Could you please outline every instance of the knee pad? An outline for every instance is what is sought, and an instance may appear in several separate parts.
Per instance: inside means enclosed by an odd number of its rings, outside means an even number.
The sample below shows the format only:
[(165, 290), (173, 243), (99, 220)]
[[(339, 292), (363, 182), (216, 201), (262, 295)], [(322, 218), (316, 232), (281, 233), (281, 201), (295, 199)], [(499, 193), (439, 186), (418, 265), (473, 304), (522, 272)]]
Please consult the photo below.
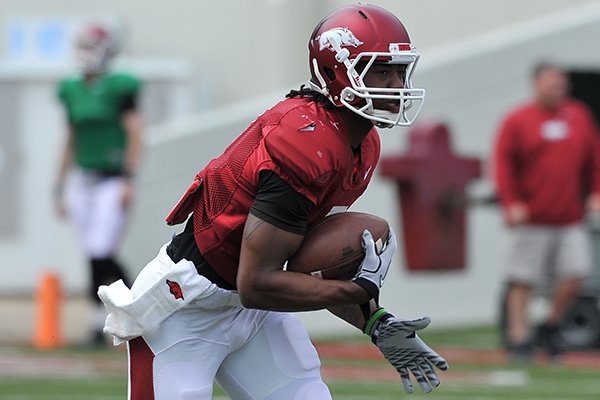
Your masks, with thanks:
[(306, 330), (298, 318), (292, 315), (272, 313), (256, 335), (244, 346), (228, 356), (221, 366), (217, 375), (218, 382), (231, 397), (237, 400), (258, 399), (279, 400), (283, 399), (298, 400), (324, 400), (332, 399), (329, 390), (322, 380), (320, 373), (320, 361), (317, 353), (308, 336)]
[(213, 392), (212, 387), (196, 390), (191, 390), (185, 391), (181, 393), (179, 399), (182, 400), (213, 400), (213, 395), (212, 397)]
[(201, 359), (187, 362), (183, 361), (177, 362), (172, 362), (165, 366), (160, 367), (155, 364), (154, 389), (156, 400), (170, 400), (174, 399), (187, 400), (212, 400), (214, 375), (211, 371), (206, 371), (205, 364), (211, 360)]
[(298, 400), (331, 400), (332, 398), (331, 394), (327, 386), (320, 380), (297, 380), (289, 383), (289, 384), (266, 397), (264, 400), (279, 400), (283, 399)]
[(304, 378), (308, 376), (320, 376), (320, 361), (317, 353), (311, 341), (305, 328), (297, 317), (290, 315), (287, 315), (275, 321), (275, 324), (280, 324), (279, 328), (266, 329), (266, 334), (272, 353), (273, 358), (279, 369), (290, 376), (298, 378)]

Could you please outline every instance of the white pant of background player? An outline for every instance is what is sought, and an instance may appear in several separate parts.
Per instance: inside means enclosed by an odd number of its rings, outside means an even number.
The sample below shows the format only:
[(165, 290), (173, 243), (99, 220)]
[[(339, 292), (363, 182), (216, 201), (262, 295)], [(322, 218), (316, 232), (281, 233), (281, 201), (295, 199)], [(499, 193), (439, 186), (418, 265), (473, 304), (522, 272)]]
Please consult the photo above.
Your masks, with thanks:
[(121, 238), (126, 219), (126, 211), (122, 205), (123, 178), (118, 176), (101, 176), (93, 172), (89, 172), (79, 169), (75, 169), (70, 174), (66, 193), (69, 215), (74, 224), (85, 254), (88, 258), (103, 258), (113, 256)]
[[(143, 400), (134, 393), (144, 382), (135, 382), (136, 377), (152, 375), (155, 400), (197, 400), (212, 399), (215, 379), (233, 400), (247, 399), (282, 400), (324, 400), (332, 398), (320, 375), (320, 361), (303, 325), (293, 314), (243, 308), (236, 293), (218, 288), (209, 296), (195, 300), (163, 321), (157, 328), (128, 343), (130, 366), (129, 399)], [(162, 248), (157, 258), (142, 270), (132, 287), (134, 297), (143, 292), (174, 265)], [(152, 371), (135, 371), (136, 368), (146, 368)]]

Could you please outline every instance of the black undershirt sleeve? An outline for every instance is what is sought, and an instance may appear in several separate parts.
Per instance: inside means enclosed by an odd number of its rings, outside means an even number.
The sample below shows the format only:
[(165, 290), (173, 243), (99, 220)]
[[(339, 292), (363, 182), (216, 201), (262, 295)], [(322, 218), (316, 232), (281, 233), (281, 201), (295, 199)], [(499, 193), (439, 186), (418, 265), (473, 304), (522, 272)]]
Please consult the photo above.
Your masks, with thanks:
[(308, 217), (310, 213), (314, 208), (314, 204), (304, 196), (299, 193), (273, 171), (266, 170), (260, 172), (259, 179), (259, 187), (253, 204), (250, 210), (251, 214), (281, 229), (297, 234), (305, 235), (308, 224)]
[(121, 112), (126, 112), (133, 111), (137, 110), (137, 95), (132, 93), (123, 97), (123, 98), (121, 102)]

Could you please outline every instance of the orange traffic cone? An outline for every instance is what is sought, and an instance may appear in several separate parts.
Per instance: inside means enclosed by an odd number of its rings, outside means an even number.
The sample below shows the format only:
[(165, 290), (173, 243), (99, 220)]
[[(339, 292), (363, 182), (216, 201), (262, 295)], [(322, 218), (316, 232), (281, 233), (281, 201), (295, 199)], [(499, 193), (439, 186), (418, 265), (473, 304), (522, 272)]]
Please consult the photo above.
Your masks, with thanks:
[(45, 350), (59, 347), (63, 345), (62, 335), (60, 329), (60, 311), (62, 299), (62, 294), (58, 277), (55, 273), (45, 272), (42, 278), (36, 294), (37, 316), (35, 336), (33, 342), (34, 347)]

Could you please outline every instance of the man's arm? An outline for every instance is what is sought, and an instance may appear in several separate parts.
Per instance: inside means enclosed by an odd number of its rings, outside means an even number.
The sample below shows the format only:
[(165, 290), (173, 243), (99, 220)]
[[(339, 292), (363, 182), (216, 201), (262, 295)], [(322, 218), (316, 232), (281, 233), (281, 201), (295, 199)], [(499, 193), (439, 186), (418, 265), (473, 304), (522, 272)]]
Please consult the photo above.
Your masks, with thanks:
[(521, 198), (518, 189), (517, 169), (515, 163), (515, 146), (514, 123), (510, 117), (504, 120), (499, 129), (494, 147), (493, 158), (494, 179), (498, 196), (503, 209), (506, 222), (510, 225), (516, 225), (524, 223), (529, 219), (529, 210), (526, 204)]
[(123, 125), (125, 129), (127, 137), (127, 147), (124, 166), (126, 174), (135, 174), (139, 166), (142, 152), (142, 120), (139, 111), (135, 110), (126, 111), (123, 117)]
[(584, 106), (584, 117), (587, 128), (583, 128), (587, 131), (586, 139), (588, 140), (588, 144), (586, 147), (588, 154), (586, 161), (586, 166), (585, 177), (587, 180), (585, 183), (589, 191), (589, 195), (586, 201), (586, 206), (587, 210), (595, 214), (600, 213), (600, 131), (590, 110)]
[(122, 199), (121, 201), (124, 208), (126, 208), (130, 206), (133, 200), (133, 179), (139, 167), (142, 149), (142, 125), (140, 113), (137, 110), (133, 109), (125, 112), (122, 118), (127, 137), (127, 147), (124, 168), (124, 172), (127, 179), (125, 187), (123, 188)]
[(283, 311), (305, 311), (322, 309), (335, 305), (359, 303), (367, 303), (370, 299), (370, 295), (358, 285), (350, 281), (325, 280), (300, 273), (285, 271), (281, 268), (285, 262), (298, 248), (304, 236), (283, 230), (250, 214), (246, 223), (241, 247), (240, 262), (237, 279), (237, 285), (243, 305), (247, 307)]
[(64, 203), (64, 188), (68, 171), (72, 164), (73, 160), (74, 133), (74, 129), (72, 125), (68, 123), (67, 130), (67, 136), (65, 140), (59, 165), (54, 191), (54, 205), (57, 215), (62, 218), (66, 216), (66, 209)]
[[(308, 226), (308, 217), (315, 205), (299, 193), (273, 171), (265, 170), (260, 172), (258, 189), (246, 223), (241, 245), (240, 262), (238, 270), (237, 285), (242, 300), (247, 307), (286, 311), (302, 311), (315, 310), (345, 304), (359, 304), (366, 303), (377, 295), (395, 248), (395, 244), (378, 256), (371, 235), (363, 234), (363, 245), (368, 251), (356, 279), (358, 283), (347, 281), (325, 280), (300, 273), (283, 270), (282, 266), (297, 250), (301, 244)], [(368, 266), (373, 268), (362, 268)]]
[(362, 306), (356, 304), (333, 306), (327, 307), (328, 311), (346, 322), (362, 331), (364, 328), (368, 318), (372, 313), (378, 309), (378, 306), (372, 298), (369, 302)]

